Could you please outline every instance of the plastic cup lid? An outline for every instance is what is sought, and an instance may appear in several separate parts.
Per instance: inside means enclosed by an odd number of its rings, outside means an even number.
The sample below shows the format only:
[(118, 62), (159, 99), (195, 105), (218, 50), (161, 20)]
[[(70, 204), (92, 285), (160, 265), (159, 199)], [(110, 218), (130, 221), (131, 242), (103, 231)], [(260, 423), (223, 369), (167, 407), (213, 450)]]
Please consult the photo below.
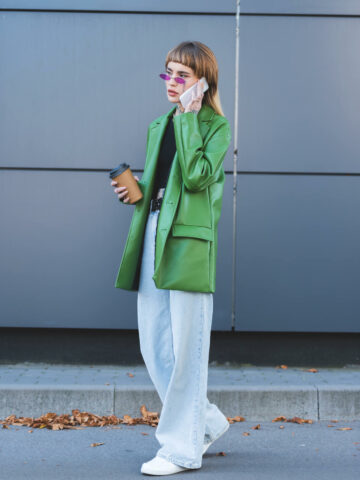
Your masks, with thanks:
[(109, 173), (110, 178), (113, 178), (119, 175), (125, 171), (126, 169), (130, 167), (130, 165), (126, 163), (121, 163), (116, 167), (112, 169)]

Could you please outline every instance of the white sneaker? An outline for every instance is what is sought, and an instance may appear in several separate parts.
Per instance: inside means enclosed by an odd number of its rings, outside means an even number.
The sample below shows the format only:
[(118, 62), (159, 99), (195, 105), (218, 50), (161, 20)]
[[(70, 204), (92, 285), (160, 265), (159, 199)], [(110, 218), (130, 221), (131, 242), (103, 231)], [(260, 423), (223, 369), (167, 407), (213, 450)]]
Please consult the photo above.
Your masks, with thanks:
[(204, 454), (211, 445), (218, 439), (229, 429), (230, 425), (229, 421), (228, 424), (220, 435), (210, 442), (205, 444), (204, 443), (203, 450), (202, 454), (204, 455)]
[(159, 456), (155, 456), (153, 459), (147, 462), (143, 463), (141, 469), (141, 473), (153, 475), (165, 475), (177, 473), (184, 470), (188, 470), (188, 468), (175, 464)]

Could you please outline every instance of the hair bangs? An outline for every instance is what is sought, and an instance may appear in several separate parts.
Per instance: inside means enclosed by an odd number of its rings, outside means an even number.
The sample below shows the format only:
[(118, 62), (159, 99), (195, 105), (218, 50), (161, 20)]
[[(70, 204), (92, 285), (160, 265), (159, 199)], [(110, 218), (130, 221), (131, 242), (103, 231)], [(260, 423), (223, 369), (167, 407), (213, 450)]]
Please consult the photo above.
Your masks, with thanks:
[(182, 46), (180, 43), (180, 45), (169, 51), (167, 55), (165, 63), (165, 67), (167, 67), (168, 63), (171, 61), (182, 64), (196, 71), (196, 61), (193, 53), (193, 49), (187, 45)]

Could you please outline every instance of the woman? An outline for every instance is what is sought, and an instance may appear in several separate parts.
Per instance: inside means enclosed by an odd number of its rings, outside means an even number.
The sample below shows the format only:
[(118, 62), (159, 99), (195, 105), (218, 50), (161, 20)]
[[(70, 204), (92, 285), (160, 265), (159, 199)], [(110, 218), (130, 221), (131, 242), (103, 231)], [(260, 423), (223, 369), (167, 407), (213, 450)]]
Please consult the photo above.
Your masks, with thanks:
[[(162, 402), (161, 414), (155, 435), (161, 446), (152, 460), (142, 464), (141, 473), (156, 475), (165, 475), (201, 467), (203, 455), (209, 446), (229, 428), (229, 423), (223, 413), (207, 399), (208, 363), (215, 283), (217, 244), (217, 225), (220, 216), (225, 175), (222, 164), (231, 140), (230, 126), (222, 111), (218, 91), (218, 68), (215, 56), (209, 48), (199, 41), (181, 43), (168, 52), (165, 63), (166, 73), (160, 75), (165, 81), (167, 97), (174, 106), (170, 111), (151, 122), (148, 131), (145, 169), (141, 180), (136, 177), (144, 197), (136, 204), (127, 240), (115, 284), (119, 288), (137, 291), (138, 326), (141, 352), (148, 371)], [(180, 94), (197, 83), (192, 102), (184, 109), (179, 99)], [(124, 204), (129, 200), (126, 187), (117, 187), (113, 190)], [(210, 88), (203, 94), (198, 80), (204, 76)]]

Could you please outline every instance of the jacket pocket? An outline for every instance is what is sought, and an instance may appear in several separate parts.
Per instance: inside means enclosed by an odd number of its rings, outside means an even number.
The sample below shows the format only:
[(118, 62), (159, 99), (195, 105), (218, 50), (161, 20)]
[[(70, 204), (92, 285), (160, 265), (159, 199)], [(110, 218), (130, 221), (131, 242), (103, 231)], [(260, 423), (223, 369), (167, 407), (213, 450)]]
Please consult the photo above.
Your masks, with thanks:
[(174, 224), (184, 226), (195, 226), (194, 234), (196, 229), (196, 228), (203, 227), (211, 230), (212, 222), (211, 209), (209, 193), (209, 189), (207, 188), (198, 192), (192, 192), (187, 190), (183, 182), (182, 181), (181, 190), (181, 194), (179, 200), (178, 208), (174, 220)]
[(199, 227), (191, 225), (180, 225), (174, 224), (171, 229), (171, 233), (167, 238), (160, 266), (156, 275), (154, 278), (157, 288), (201, 292), (211, 292), (210, 275), (210, 269), (211, 241), (204, 238), (205, 236), (210, 237), (209, 232), (204, 233), (204, 227)]
[(206, 240), (213, 241), (213, 233), (212, 229), (207, 227), (194, 225), (189, 225), (177, 224), (173, 223), (171, 230), (172, 236), (177, 237), (192, 237), (201, 239)]

